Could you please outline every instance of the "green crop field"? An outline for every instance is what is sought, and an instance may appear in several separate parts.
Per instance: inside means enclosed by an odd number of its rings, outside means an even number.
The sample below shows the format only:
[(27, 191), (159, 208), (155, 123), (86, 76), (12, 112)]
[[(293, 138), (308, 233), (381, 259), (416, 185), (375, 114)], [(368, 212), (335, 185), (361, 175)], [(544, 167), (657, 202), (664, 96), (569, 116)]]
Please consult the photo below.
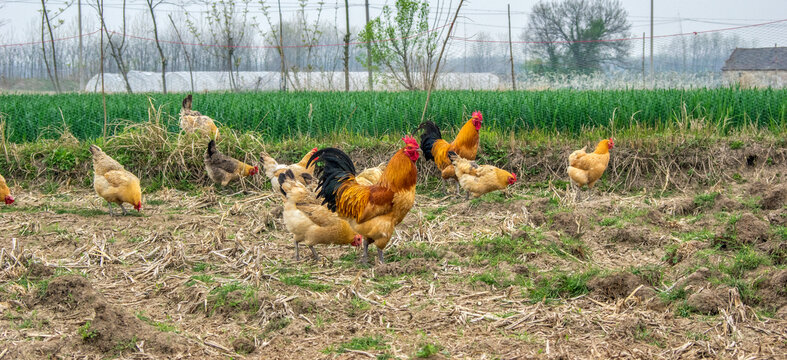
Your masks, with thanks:
[[(716, 89), (584, 91), (562, 90), (529, 92), (465, 91), (440, 91), (433, 93), (428, 117), (441, 125), (458, 125), (463, 115), (475, 110), (483, 111), (485, 128), (516, 132), (538, 128), (575, 134), (585, 128), (609, 124), (612, 117), (617, 128), (625, 128), (633, 123), (657, 128), (680, 118), (685, 110), (692, 118), (702, 118), (729, 128), (752, 123), (767, 127), (783, 127), (787, 119), (787, 89), (748, 90), (729, 88)], [(193, 108), (212, 117), (222, 125), (241, 131), (256, 130), (270, 139), (303, 135), (317, 136), (345, 132), (365, 135), (412, 132), (419, 123), (426, 93), (420, 92), (339, 92), (255, 93), (196, 93)], [(6, 122), (7, 140), (17, 143), (55, 137), (65, 123), (76, 137), (83, 140), (101, 136), (104, 128), (102, 98), (101, 94), (64, 94), (60, 95), (0, 95), (0, 111)], [(147, 121), (150, 101), (164, 112), (170, 130), (177, 131), (177, 116), (184, 94), (113, 94), (106, 97), (109, 135), (127, 123)]]

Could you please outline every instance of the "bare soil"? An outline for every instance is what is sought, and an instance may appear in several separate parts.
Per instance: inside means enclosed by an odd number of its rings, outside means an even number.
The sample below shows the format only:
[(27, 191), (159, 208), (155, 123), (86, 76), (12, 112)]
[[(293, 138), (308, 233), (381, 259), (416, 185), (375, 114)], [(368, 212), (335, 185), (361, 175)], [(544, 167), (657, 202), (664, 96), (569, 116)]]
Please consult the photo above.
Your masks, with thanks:
[(573, 202), (573, 193), (555, 188), (518, 186), (507, 193), (490, 194), (473, 201), (435, 189), (419, 189), (415, 207), (400, 226), (385, 254), (387, 263), (366, 267), (359, 264), (360, 250), (349, 247), (317, 247), (321, 260), (294, 261), (294, 247), (282, 224), (279, 198), (267, 191), (248, 193), (204, 188), (186, 192), (168, 189), (145, 195), (143, 214), (112, 218), (94, 193), (80, 188), (63, 187), (51, 194), (16, 188), (14, 206), (0, 208), (0, 330), (0, 359), (79, 358), (179, 358), (202, 359), (229, 358), (301, 359), (428, 358), (436, 359), (623, 358), (787, 358), (787, 282), (785, 232), (785, 188), (774, 173), (738, 183), (717, 185), (715, 200), (702, 200), (708, 189), (661, 193), (612, 193), (600, 189), (587, 201)]

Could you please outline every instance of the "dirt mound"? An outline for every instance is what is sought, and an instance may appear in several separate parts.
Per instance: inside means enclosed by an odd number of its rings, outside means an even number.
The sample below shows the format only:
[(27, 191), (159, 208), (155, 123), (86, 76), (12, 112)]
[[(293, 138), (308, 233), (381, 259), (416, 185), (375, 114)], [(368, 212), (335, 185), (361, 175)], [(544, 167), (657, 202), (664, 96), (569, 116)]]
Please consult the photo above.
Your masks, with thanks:
[(703, 243), (699, 241), (694, 240), (690, 240), (679, 244), (675, 252), (665, 257), (666, 262), (672, 265), (675, 265), (681, 262), (690, 258), (695, 253), (699, 250), (705, 247)]
[(770, 232), (770, 228), (767, 222), (759, 219), (752, 214), (746, 213), (741, 216), (739, 220), (735, 224), (735, 233), (738, 241), (744, 244), (754, 244), (766, 241)]
[(683, 279), (678, 281), (675, 285), (675, 288), (680, 289), (684, 289), (688, 291), (692, 291), (709, 285), (708, 280), (713, 274), (711, 270), (703, 267), (696, 270), (695, 272)]
[(640, 228), (624, 227), (626, 228), (615, 228), (604, 232), (605, 238), (615, 242), (621, 243), (640, 244), (647, 244), (652, 242), (652, 239), (644, 229)]
[(437, 271), (437, 267), (433, 261), (429, 261), (425, 259), (411, 259), (410, 261), (400, 262), (394, 262), (378, 265), (375, 269), (375, 276), (398, 276), (408, 274), (414, 274)]
[(767, 215), (767, 219), (772, 225), (783, 226), (787, 225), (787, 209), (779, 209), (771, 212)]
[(697, 208), (697, 205), (692, 197), (680, 197), (664, 202), (659, 208), (659, 210), (668, 214), (675, 215), (679, 216), (692, 214)]
[(760, 207), (765, 210), (772, 210), (781, 209), (784, 205), (787, 199), (787, 186), (781, 185), (776, 185), (778, 186), (773, 186), (764, 191), (762, 195), (762, 198), (759, 203)]
[(98, 302), (103, 302), (99, 294), (93, 288), (88, 279), (78, 275), (68, 275), (59, 277), (50, 281), (44, 293), (38, 295), (38, 303), (62, 311), (66, 311), (84, 307), (92, 307)]
[(783, 265), (787, 264), (787, 242), (783, 241), (771, 240), (766, 243), (763, 246), (764, 251), (766, 251), (775, 265)]
[(80, 334), (86, 343), (96, 346), (103, 353), (111, 353), (136, 352), (138, 343), (144, 341), (144, 351), (162, 354), (171, 354), (182, 352), (182, 348), (175, 339), (174, 335), (161, 333), (156, 330), (150, 325), (146, 324), (137, 318), (129, 314), (123, 309), (117, 306), (101, 302), (95, 306), (95, 317), (90, 323), (86, 323), (80, 330)]
[(553, 215), (551, 229), (562, 232), (572, 237), (577, 237), (580, 233), (580, 229), (582, 222), (582, 218), (575, 217), (573, 213), (563, 212), (561, 213), (557, 213)]
[(35, 278), (43, 278), (48, 277), (54, 275), (55, 268), (47, 266), (37, 262), (31, 262), (27, 267), (27, 276)]
[(668, 222), (666, 221), (665, 216), (661, 211), (657, 210), (649, 210), (645, 216), (646, 221), (654, 225), (664, 227), (668, 226)]
[(766, 280), (757, 285), (758, 293), (762, 299), (761, 303), (766, 306), (774, 309), (778, 309), (787, 305), (787, 269), (784, 269), (777, 271)]
[(725, 308), (726, 303), (723, 296), (726, 291), (719, 289), (712, 289), (706, 288), (689, 296), (686, 302), (688, 306), (692, 308), (693, 311), (706, 315), (713, 315), (718, 314), (720, 308)]
[(743, 208), (743, 204), (724, 195), (725, 194), (720, 194), (715, 201), (714, 210), (719, 211), (734, 211), (739, 210)]
[[(641, 285), (647, 285), (644, 281), (635, 275), (630, 273), (621, 272), (604, 277), (599, 277), (592, 279), (588, 282), (588, 288), (595, 294), (606, 299), (618, 299), (625, 298)], [(635, 296), (641, 297), (645, 293), (640, 290)]]

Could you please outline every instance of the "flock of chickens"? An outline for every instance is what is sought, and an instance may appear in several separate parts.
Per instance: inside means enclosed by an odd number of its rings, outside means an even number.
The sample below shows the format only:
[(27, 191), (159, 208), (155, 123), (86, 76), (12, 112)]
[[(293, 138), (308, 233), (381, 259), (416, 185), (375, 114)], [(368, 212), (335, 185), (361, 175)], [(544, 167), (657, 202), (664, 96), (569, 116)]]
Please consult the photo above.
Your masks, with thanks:
[[(393, 235), (395, 226), (399, 224), (414, 205), (417, 174), (416, 162), (421, 150), (427, 160), (435, 163), (445, 181), (452, 180), (470, 196), (477, 197), (496, 190), (503, 190), (517, 181), (516, 175), (490, 165), (480, 165), (475, 162), (479, 144), (479, 133), (483, 120), (482, 114), (476, 111), (460, 130), (455, 140), (450, 143), (443, 139), (439, 127), (429, 120), (419, 126), (421, 147), (416, 139), (410, 136), (403, 137), (404, 146), (395, 153), (387, 163), (358, 172), (349, 156), (338, 148), (312, 149), (299, 163), (288, 165), (279, 164), (265, 152), (261, 154), (262, 166), (273, 187), (281, 196), (283, 203), (283, 222), (294, 237), (296, 261), (300, 259), (299, 245), (307, 245), (316, 261), (319, 257), (313, 245), (326, 244), (364, 246), (362, 263), (368, 263), (368, 245), (376, 245), (379, 263), (384, 263), (383, 252)], [(211, 137), (204, 156), (205, 169), (210, 179), (222, 186), (239, 179), (257, 174), (260, 169), (221, 153), (216, 147), (218, 129), (211, 118), (191, 109), (193, 96), (189, 95), (183, 100), (179, 126), (186, 132), (199, 132)], [(111, 216), (113, 202), (126, 214), (125, 203), (131, 204), (136, 211), (142, 210), (142, 199), (139, 179), (95, 145), (91, 145), (94, 174), (94, 190), (107, 202)], [(609, 151), (614, 145), (611, 138), (600, 141), (593, 153), (586, 153), (585, 148), (573, 152), (569, 157), (568, 173), (574, 185), (592, 187), (605, 171), (609, 161)], [(8, 204), (15, 202), (4, 180), (0, 175), (0, 197)], [(315, 176), (316, 164), (321, 164), (321, 171)]]

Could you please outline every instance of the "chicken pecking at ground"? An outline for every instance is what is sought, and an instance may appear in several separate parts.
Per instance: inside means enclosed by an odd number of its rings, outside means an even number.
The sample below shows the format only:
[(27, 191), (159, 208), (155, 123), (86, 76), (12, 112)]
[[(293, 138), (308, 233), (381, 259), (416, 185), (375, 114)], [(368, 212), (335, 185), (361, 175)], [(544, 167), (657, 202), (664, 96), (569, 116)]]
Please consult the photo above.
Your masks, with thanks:
[(213, 119), (207, 116), (203, 115), (199, 112), (192, 109), (192, 95), (190, 94), (182, 101), (182, 108), (180, 112), (180, 126), (186, 133), (200, 132), (206, 135), (210, 136), (214, 139), (218, 139), (218, 129)]
[(328, 208), (347, 220), (351, 227), (365, 238), (362, 262), (368, 263), (368, 244), (377, 245), (380, 264), (384, 262), (383, 251), (393, 235), (395, 226), (403, 220), (414, 204), (417, 173), (415, 163), (419, 157), (417, 140), (408, 136), (402, 139), (406, 145), (395, 153), (387, 164), (382, 174), (374, 185), (361, 185), (356, 180), (356, 168), (347, 154), (336, 148), (326, 148), (318, 151), (309, 159), (310, 164), (318, 159), (323, 164), (318, 187), (318, 197), (323, 198), (323, 202)]
[(314, 148), (304, 156), (298, 163), (289, 165), (280, 164), (268, 154), (264, 152), (260, 154), (260, 159), (266, 176), (270, 179), (273, 191), (280, 191), (280, 186), (278, 178), (280, 174), (284, 173), (288, 170), (292, 171), (295, 177), (296, 181), (308, 186), (312, 183), (313, 179), (315, 164), (312, 164), (307, 167), (308, 160), (318, 149)]
[(425, 130), (421, 136), (421, 143), (425, 158), (434, 161), (436, 165), (441, 172), (441, 176), (444, 180), (453, 179), (457, 182), (457, 193), (459, 184), (454, 168), (448, 156), (449, 151), (455, 152), (462, 158), (470, 160), (476, 160), (479, 143), (479, 131), (482, 125), (483, 119), (482, 113), (476, 110), (460, 130), (453, 142), (449, 143), (443, 139), (439, 128), (433, 121), (426, 121), (419, 125), (418, 130)]
[(569, 164), (567, 171), (572, 183), (579, 188), (587, 184), (588, 189), (592, 189), (596, 181), (599, 180), (607, 168), (610, 158), (609, 151), (615, 146), (611, 137), (600, 141), (593, 153), (586, 153), (586, 147), (573, 152), (569, 157)]
[(517, 180), (516, 174), (510, 173), (506, 171), (490, 165), (479, 165), (475, 162), (459, 157), (455, 152), (449, 151), (448, 156), (454, 166), (459, 185), (475, 198), (493, 191), (506, 189), (509, 186), (514, 184)]
[(341, 219), (318, 201), (304, 184), (297, 180), (292, 170), (286, 170), (277, 176), (281, 192), (286, 198), (283, 211), (283, 221), (288, 231), (294, 235), (295, 253), (296, 260), (300, 260), (299, 251), (299, 244), (306, 245), (311, 250), (314, 260), (320, 259), (313, 245), (326, 244), (361, 246), (362, 236), (356, 233), (345, 220)]
[(10, 194), (10, 190), (6, 183), (6, 182), (2, 175), (0, 175), (0, 198), (2, 198), (3, 199), (5, 204), (8, 205), (13, 204), (14, 200), (15, 201), (14, 197)]
[(120, 206), (124, 215), (127, 213), (123, 205), (125, 203), (130, 203), (138, 213), (142, 209), (140, 181), (135, 175), (125, 170), (123, 166), (105, 153), (102, 149), (95, 145), (91, 145), (90, 150), (92, 154), (93, 167), (94, 171), (94, 188), (97, 194), (107, 201), (109, 209), (109, 214), (113, 215), (111, 204), (114, 203)]
[(258, 166), (251, 166), (224, 154), (220, 153), (216, 147), (215, 140), (211, 140), (208, 145), (204, 158), (204, 162), (208, 175), (213, 182), (224, 187), (230, 182), (243, 177), (253, 176), (259, 172)]

